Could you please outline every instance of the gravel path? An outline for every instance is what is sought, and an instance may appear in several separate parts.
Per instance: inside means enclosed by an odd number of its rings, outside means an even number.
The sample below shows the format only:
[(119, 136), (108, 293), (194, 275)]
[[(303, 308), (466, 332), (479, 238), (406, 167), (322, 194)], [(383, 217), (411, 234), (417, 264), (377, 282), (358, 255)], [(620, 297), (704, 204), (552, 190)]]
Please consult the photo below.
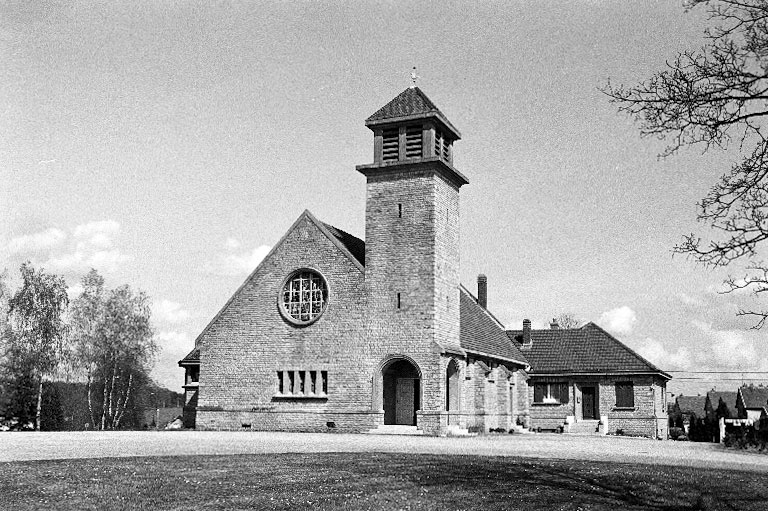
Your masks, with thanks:
[(664, 441), (635, 438), (559, 435), (553, 434), (493, 435), (464, 438), (335, 434), (313, 434), (258, 432), (207, 432), (197, 431), (141, 432), (126, 431), (122, 432), (82, 432), (0, 433), (0, 462), (57, 459), (146, 456), (210, 455), (322, 452), (396, 452), (495, 456), (515, 456), (558, 459), (577, 459), (749, 470), (768, 473), (768, 455), (725, 450), (717, 444)]

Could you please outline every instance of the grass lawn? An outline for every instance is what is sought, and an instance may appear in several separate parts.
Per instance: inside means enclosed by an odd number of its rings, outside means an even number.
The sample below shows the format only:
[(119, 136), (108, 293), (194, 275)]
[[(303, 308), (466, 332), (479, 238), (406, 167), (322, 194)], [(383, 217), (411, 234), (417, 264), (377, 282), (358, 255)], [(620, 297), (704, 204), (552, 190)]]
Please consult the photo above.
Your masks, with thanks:
[(768, 477), (765, 473), (564, 460), (542, 460), (496, 457), (366, 453), (334, 453), (330, 454), (299, 454), (90, 459), (0, 463), (0, 510), (120, 510), (124, 509), (221, 510), (243, 509), (460, 510), (633, 510), (637, 509), (676, 510), (715, 509), (768, 511)]

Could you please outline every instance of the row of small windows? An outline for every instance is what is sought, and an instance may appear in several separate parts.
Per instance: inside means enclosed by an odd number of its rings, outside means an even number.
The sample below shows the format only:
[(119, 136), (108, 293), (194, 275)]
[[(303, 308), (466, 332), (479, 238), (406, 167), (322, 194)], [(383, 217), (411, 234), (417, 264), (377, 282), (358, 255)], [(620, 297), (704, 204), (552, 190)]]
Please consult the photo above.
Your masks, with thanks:
[[(385, 161), (396, 161), (400, 159), (400, 136), (399, 127), (384, 129), (382, 133), (382, 159)], [(417, 158), (422, 156), (423, 150), (423, 126), (419, 125), (405, 126), (405, 158)], [(445, 161), (450, 162), (451, 158), (451, 144), (450, 140), (446, 138), (442, 132), (435, 130), (434, 154)]]
[(328, 389), (328, 371), (302, 370), (294, 370), (292, 371), (277, 371), (277, 393), (282, 396), (305, 397), (323, 397), (327, 395)]
[[(555, 404), (567, 404), (569, 401), (569, 387), (568, 383), (559, 382), (557, 383), (534, 383), (534, 403)], [(632, 381), (620, 382), (615, 383), (616, 403), (616, 408), (632, 408), (635, 406), (634, 401), (634, 386)]]

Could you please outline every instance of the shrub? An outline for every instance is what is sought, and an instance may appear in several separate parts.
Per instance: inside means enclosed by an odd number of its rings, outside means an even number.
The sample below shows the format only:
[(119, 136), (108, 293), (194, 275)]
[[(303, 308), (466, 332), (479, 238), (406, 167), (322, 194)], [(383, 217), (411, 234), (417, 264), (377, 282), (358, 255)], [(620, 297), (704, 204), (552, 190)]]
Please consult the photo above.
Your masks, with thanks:
[(765, 452), (768, 441), (768, 430), (758, 430), (751, 426), (742, 426), (728, 431), (724, 437), (723, 442), (726, 447), (740, 449), (758, 449)]

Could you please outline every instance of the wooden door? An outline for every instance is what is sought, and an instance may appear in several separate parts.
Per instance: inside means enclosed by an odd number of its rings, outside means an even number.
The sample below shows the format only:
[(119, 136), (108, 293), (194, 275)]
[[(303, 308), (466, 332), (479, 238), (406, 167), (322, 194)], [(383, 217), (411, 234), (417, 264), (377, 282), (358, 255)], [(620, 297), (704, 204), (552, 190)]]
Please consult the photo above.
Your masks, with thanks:
[(582, 387), (582, 415), (584, 420), (591, 420), (596, 419), (596, 392), (594, 387)]
[(395, 423), (399, 425), (415, 425), (414, 419), (415, 417), (415, 401), (414, 397), (415, 391), (415, 380), (408, 378), (398, 378), (396, 388), (396, 419)]

